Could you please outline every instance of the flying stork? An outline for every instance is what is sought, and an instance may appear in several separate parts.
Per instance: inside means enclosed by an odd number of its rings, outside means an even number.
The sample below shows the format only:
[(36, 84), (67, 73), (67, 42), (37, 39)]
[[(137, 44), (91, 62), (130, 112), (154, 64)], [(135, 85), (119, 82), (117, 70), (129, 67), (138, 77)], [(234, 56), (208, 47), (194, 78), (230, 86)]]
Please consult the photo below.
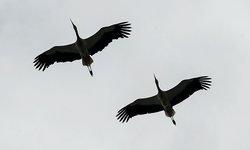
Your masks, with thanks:
[(158, 112), (164, 110), (166, 116), (170, 117), (174, 125), (176, 125), (176, 123), (173, 117), (175, 113), (173, 106), (181, 102), (186, 99), (195, 92), (199, 90), (206, 90), (210, 88), (211, 84), (210, 80), (212, 79), (207, 76), (202, 76), (194, 78), (188, 79), (182, 81), (177, 85), (173, 88), (167, 91), (163, 91), (160, 89), (158, 81), (154, 75), (155, 81), (155, 82), (158, 92), (158, 94), (154, 96), (146, 98), (142, 98), (138, 99), (119, 110), (117, 115), (116, 116), (119, 121), (123, 123), (124, 122), (128, 122), (129, 119), (137, 115), (142, 115), (148, 113), (153, 113)]
[(36, 57), (34, 61), (34, 65), (38, 70), (42, 70), (43, 71), (55, 62), (63, 62), (72, 61), (80, 59), (82, 59), (82, 65), (87, 66), (92, 77), (93, 75), (91, 64), (93, 63), (93, 59), (90, 57), (99, 51), (102, 51), (113, 39), (124, 38), (128, 38), (128, 34), (129, 36), (131, 31), (130, 23), (126, 22), (123, 22), (109, 26), (104, 27), (100, 29), (100, 30), (90, 37), (86, 39), (83, 39), (79, 36), (77, 28), (71, 20), (70, 20), (73, 26), (77, 38), (76, 42), (68, 45), (59, 46), (55, 46), (41, 54)]

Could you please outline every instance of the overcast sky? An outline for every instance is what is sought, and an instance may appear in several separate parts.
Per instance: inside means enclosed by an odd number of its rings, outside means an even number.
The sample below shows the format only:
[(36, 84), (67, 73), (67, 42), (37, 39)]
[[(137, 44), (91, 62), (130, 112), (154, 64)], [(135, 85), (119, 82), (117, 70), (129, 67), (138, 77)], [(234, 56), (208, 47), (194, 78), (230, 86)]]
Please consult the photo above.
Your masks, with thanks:
[[(41, 1), (27, 0), (0, 0), (0, 7), (0, 78), (1, 97), (0, 102), (0, 150), (153, 150), (191, 150), (250, 150), (250, 128), (249, 89), (250, 77), (249, 65), (250, 33), (250, 0), (244, 0), (146, 0), (107, 0), (100, 2), (100, 0), (45, 0)], [(69, 19), (75, 23), (82, 38), (86, 38), (92, 35), (102, 27), (125, 21), (130, 21), (132, 28), (132, 32), (128, 39), (115, 40), (102, 51), (93, 56), (94, 62), (92, 66), (94, 77), (91, 77), (86, 67), (82, 66), (81, 61), (76, 61), (69, 63), (56, 63), (43, 72), (34, 68), (33, 61), (36, 56), (54, 46), (75, 43), (76, 37)], [(153, 74), (157, 77), (163, 90), (168, 90), (184, 79), (207, 75), (212, 78), (212, 85), (209, 91), (198, 91), (185, 101), (174, 107), (176, 113), (175, 118), (177, 125), (173, 125), (170, 119), (162, 112), (134, 117), (127, 123), (121, 123), (117, 121), (115, 116), (118, 110), (137, 99), (155, 95), (157, 91), (154, 81)]]

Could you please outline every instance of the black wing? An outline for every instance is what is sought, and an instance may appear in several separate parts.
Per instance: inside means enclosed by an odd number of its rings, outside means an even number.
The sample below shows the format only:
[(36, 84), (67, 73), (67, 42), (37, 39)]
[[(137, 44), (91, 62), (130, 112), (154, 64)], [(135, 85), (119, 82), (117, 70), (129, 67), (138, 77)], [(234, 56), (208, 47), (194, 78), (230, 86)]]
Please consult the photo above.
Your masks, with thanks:
[(93, 55), (99, 51), (102, 51), (113, 39), (124, 38), (128, 38), (128, 34), (129, 36), (131, 31), (130, 28), (131, 28), (129, 23), (127, 22), (123, 22), (121, 23), (115, 24), (110, 26), (101, 28), (99, 31), (92, 36), (86, 39), (85, 40), (88, 50), (90, 55)]
[(119, 110), (117, 115), (116, 116), (119, 121), (123, 123), (123, 122), (127, 122), (129, 119), (137, 115), (139, 115), (161, 111), (163, 110), (163, 108), (156, 95), (152, 97), (142, 99), (138, 99), (135, 101), (129, 104), (123, 108)]
[(206, 90), (210, 88), (211, 84), (211, 78), (210, 78), (207, 76), (201, 76), (196, 78), (188, 79), (181, 81), (178, 85), (171, 89), (167, 91), (166, 92), (170, 98), (171, 100), (171, 105), (173, 106), (181, 102), (187, 98), (195, 92), (199, 90)]
[(60, 62), (73, 61), (79, 59), (81, 59), (81, 57), (76, 48), (75, 44), (73, 42), (73, 44), (62, 46), (56, 46), (45, 52), (41, 54), (36, 57), (33, 63), (36, 63), (33, 65), (37, 68), (36, 69), (44, 71), (47, 68), (55, 62)]

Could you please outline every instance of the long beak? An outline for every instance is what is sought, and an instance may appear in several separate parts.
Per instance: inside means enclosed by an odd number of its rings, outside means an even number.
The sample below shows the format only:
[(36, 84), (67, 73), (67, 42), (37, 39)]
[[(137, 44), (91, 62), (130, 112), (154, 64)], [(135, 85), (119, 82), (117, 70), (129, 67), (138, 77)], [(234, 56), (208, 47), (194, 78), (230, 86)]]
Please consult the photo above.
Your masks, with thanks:
[(158, 82), (157, 78), (156, 77), (154, 73), (153, 76), (154, 74), (155, 83), (157, 81)]
[(72, 20), (70, 19), (71, 22), (73, 26), (75, 26)]
[(156, 78), (155, 74), (153, 74), (155, 79), (156, 79)]

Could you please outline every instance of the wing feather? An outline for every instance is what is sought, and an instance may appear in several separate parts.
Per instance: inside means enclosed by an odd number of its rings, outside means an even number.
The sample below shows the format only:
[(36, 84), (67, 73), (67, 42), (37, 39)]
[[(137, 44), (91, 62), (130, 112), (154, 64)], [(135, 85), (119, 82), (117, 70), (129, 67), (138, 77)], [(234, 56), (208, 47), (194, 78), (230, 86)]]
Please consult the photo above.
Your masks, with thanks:
[(117, 115), (116, 116), (119, 121), (123, 123), (124, 122), (126, 122), (131, 118), (137, 115), (139, 115), (161, 111), (163, 110), (163, 108), (157, 97), (158, 96), (152, 96), (152, 97), (140, 99), (138, 99), (135, 101), (131, 103), (119, 110)]
[(73, 61), (81, 58), (76, 48), (74, 42), (73, 44), (61, 46), (55, 46), (50, 49), (51, 50), (45, 51), (45, 52), (41, 54), (36, 57), (33, 63), (36, 68), (36, 69), (44, 71), (47, 68), (55, 62), (62, 62)]
[(206, 90), (210, 88), (211, 84), (211, 78), (210, 78), (207, 76), (202, 76), (200, 77), (188, 79), (181, 81), (178, 85), (171, 89), (167, 91), (166, 92), (170, 98), (171, 100), (171, 105), (173, 106), (181, 102), (190, 96), (195, 92), (199, 90)]
[(85, 40), (90, 55), (93, 55), (99, 51), (102, 51), (113, 39), (124, 38), (128, 38), (128, 35), (130, 35), (131, 29), (130, 24), (127, 22), (122, 22), (120, 23), (105, 27), (102, 28), (92, 36), (86, 39)]

